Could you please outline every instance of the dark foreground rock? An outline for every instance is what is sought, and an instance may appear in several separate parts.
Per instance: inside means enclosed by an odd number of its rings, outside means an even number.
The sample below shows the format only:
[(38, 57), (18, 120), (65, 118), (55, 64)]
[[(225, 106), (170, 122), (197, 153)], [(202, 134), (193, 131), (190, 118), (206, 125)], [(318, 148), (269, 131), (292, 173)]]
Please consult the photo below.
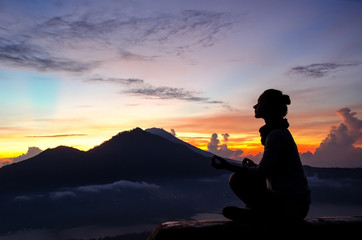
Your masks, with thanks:
[(165, 222), (157, 226), (152, 233), (148, 236), (147, 240), (189, 240), (194, 239), (217, 240), (252, 239), (259, 236), (285, 237), (289, 239), (295, 239), (308, 238), (317, 236), (330, 237), (343, 237), (343, 239), (353, 239), (361, 234), (362, 228), (362, 216), (349, 216), (347, 217), (331, 217), (309, 218), (300, 223), (281, 222), (263, 223), (238, 223), (226, 220), (177, 221)]

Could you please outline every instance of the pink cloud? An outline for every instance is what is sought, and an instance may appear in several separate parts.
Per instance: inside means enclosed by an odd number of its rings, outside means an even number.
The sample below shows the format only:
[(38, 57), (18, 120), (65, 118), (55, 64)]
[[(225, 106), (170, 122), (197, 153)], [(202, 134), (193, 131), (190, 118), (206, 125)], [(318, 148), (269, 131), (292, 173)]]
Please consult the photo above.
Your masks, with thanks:
[(320, 145), (313, 154), (309, 152), (300, 154), (304, 163), (311, 166), (326, 167), (362, 167), (362, 148), (356, 147), (354, 144), (362, 140), (362, 121), (356, 117), (356, 112), (351, 112), (350, 108), (342, 108), (337, 111), (337, 113), (341, 118), (341, 123), (337, 126), (332, 126), (328, 135), (320, 144)]
[[(218, 139), (218, 135), (217, 133), (213, 133), (208, 144), (208, 150), (212, 153), (222, 157), (240, 160), (244, 158), (240, 156), (243, 154), (243, 151), (240, 149), (233, 150), (228, 148), (227, 144), (220, 144), (220, 140)], [(230, 136), (228, 133), (223, 133), (225, 134), (222, 134), (224, 142), (226, 142), (228, 141)]]

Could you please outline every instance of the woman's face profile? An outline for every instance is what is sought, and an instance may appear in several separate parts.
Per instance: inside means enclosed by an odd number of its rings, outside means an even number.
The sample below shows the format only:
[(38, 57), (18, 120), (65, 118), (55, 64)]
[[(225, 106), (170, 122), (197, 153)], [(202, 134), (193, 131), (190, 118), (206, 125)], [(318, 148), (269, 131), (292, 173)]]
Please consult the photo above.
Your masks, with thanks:
[(265, 117), (265, 115), (267, 112), (267, 107), (265, 102), (262, 97), (259, 97), (257, 104), (253, 106), (255, 114), (255, 118), (261, 118)]
[(267, 98), (269, 97), (262, 94), (258, 99), (257, 104), (253, 106), (255, 114), (255, 118), (261, 118), (265, 119), (267, 118), (271, 118), (273, 114), (272, 113), (272, 106), (270, 101), (273, 99)]

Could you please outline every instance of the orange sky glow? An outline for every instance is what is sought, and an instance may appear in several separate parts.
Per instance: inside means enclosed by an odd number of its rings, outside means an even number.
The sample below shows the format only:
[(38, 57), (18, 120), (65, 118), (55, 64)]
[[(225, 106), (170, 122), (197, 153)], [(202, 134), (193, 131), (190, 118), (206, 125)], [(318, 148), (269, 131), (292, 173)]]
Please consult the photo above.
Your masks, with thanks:
[[(247, 1), (182, 1), (156, 3), (152, 1), (110, 1), (105, 4), (98, 1), (66, 1), (61, 4), (46, 0), (46, 7), (34, 7), (32, 2), (5, 1), (0, 8), (0, 120), (0, 166), (26, 157), (45, 149), (66, 145), (85, 151), (109, 139), (120, 132), (137, 128), (162, 128), (167, 131), (174, 130), (180, 139), (206, 151), (214, 133), (218, 135), (217, 153), (239, 158), (255, 155), (263, 151), (258, 130), (264, 124), (263, 120), (254, 118), (253, 106), (262, 92), (270, 88), (278, 89), (292, 98), (287, 116), (291, 131), (301, 153), (304, 163), (321, 166), (362, 166), (362, 105), (361, 98), (362, 84), (361, 5), (355, 1), (335, 1), (333, 5), (323, 1), (263, 2)], [(345, 158), (337, 159), (336, 151), (344, 153)]]

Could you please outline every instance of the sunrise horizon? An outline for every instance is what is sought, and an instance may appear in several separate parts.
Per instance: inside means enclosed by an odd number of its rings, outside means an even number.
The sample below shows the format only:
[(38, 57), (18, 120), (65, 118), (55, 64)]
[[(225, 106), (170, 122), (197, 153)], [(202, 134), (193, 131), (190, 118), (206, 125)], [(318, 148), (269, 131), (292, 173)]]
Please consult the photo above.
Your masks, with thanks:
[[(91, 140), (100, 141), (86, 145), (81, 142), (89, 142), (88, 134), (82, 133), (73, 134), (68, 133), (48, 135), (30, 136), (25, 136), (25, 138), (38, 139), (46, 139), (49, 145), (37, 146), (27, 146), (27, 152), (14, 152), (6, 154), (0, 152), (0, 167), (13, 163), (25, 160), (34, 156), (45, 150), (63, 146), (71, 147), (83, 151), (87, 151), (103, 143), (119, 133), (130, 131), (137, 128), (144, 130), (155, 128), (161, 129), (185, 142), (190, 144), (202, 150), (207, 151), (220, 156), (232, 159), (241, 160), (245, 158), (250, 158), (258, 162), (260, 161), (264, 148), (260, 141), (259, 131), (256, 135), (252, 130), (250, 133), (242, 134), (222, 132), (208, 134), (210, 133), (179, 132), (172, 128), (168, 130), (163, 127), (151, 126), (153, 127), (145, 127), (135, 126), (130, 128), (117, 131), (112, 131), (111, 135), (102, 137), (96, 137)], [(318, 134), (319, 138), (312, 138), (309, 136), (303, 138), (301, 131), (291, 125), (291, 130), (296, 137), (296, 143), (304, 165), (309, 165), (313, 167), (362, 167), (362, 165), (352, 165), (350, 166), (341, 164), (342, 162), (329, 166), (325, 161), (320, 162), (318, 159), (311, 160), (311, 158), (323, 143), (330, 141), (330, 136), (334, 136), (336, 129), (348, 125), (347, 121), (353, 119), (358, 122), (359, 121), (355, 116), (356, 112), (350, 112), (350, 108), (343, 108), (336, 112), (339, 113), (344, 111), (346, 115), (341, 115), (341, 119), (338, 127), (334, 125), (329, 127), (329, 132), (322, 137), (323, 131)], [(79, 142), (74, 144), (67, 144), (64, 140), (78, 138)], [(52, 143), (49, 139), (57, 139), (56, 144)], [(350, 145), (357, 149), (361, 147)]]
[(318, 166), (362, 167), (362, 104), (360, 94), (362, 90), (362, 55), (360, 23), (362, 19), (362, 5), (359, 1), (327, 0), (317, 1), (295, 1), (257, 2), (249, 0), (237, 1), (176, 1), (172, 4), (164, 0), (150, 2), (141, 0), (116, 2), (112, 1), (20, 1), (12, 2), (0, 0), (0, 115), (0, 165), (8, 164), (45, 149), (65, 145), (86, 151), (120, 132), (139, 127), (143, 129), (155, 127), (175, 132), (178, 138), (203, 150), (211, 150), (226, 157), (236, 158), (253, 157), (259, 159), (264, 147), (260, 143), (259, 128), (264, 125), (263, 119), (255, 119), (253, 107), (263, 91), (270, 88), (277, 89), (290, 96), (287, 118), (304, 164), (314, 163)]

